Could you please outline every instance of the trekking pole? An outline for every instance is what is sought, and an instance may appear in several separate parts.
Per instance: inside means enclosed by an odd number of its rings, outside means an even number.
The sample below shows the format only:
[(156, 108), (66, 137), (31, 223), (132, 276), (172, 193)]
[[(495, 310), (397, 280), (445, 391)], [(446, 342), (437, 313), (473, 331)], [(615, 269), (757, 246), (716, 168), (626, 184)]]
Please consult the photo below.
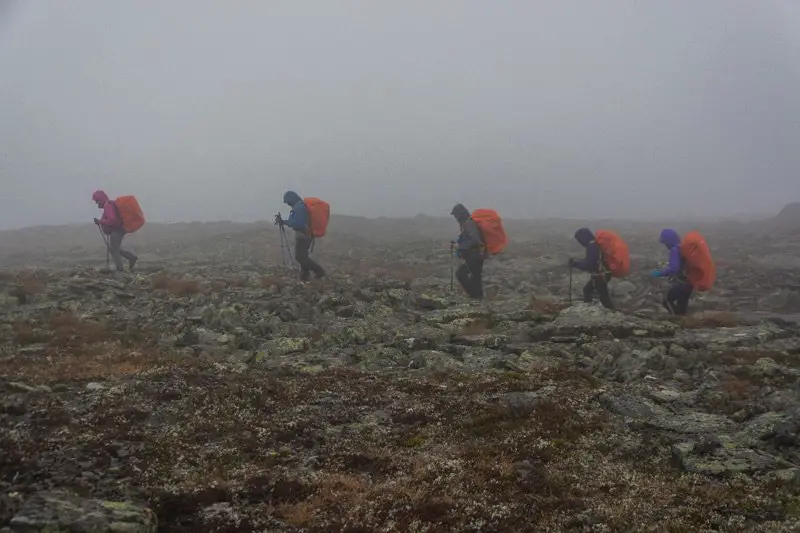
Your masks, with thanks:
[(105, 244), (106, 248), (106, 270), (110, 270), (110, 245), (107, 238), (102, 229), (98, 224), (98, 229)]
[(454, 244), (451, 240), (450, 245), (450, 291), (453, 292), (454, 288)]
[(569, 276), (569, 287), (568, 302), (571, 306), (573, 297), (572, 293), (573, 291), (572, 270), (572, 262), (570, 261), (568, 262)]
[[(286, 234), (284, 225), (280, 221), (279, 215), (276, 215), (275, 224), (279, 225), (281, 242), (281, 246), (283, 265), (285, 268), (289, 268), (293, 270), (298, 270), (294, 260), (289, 242), (288, 236)], [(288, 260), (286, 259), (288, 254)]]

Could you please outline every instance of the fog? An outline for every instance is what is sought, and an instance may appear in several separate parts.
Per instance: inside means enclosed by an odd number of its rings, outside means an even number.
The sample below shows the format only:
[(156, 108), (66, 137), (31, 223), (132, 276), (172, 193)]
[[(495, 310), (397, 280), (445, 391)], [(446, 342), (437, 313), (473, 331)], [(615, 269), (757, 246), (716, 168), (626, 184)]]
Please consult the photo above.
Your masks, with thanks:
[(800, 199), (800, 2), (736, 0), (638, 0), (509, 2), (461, 1), (259, 1), (20, 0), (0, 3), (0, 228), (80, 222), (98, 215), (90, 194), (100, 186), (112, 196), (135, 193), (151, 221), (264, 220), (280, 209), (285, 189), (328, 199), (334, 212), (368, 216), (447, 215), (455, 201), (471, 207), (494, 207), (507, 217), (641, 217), (678, 218), (776, 212), (785, 202)]

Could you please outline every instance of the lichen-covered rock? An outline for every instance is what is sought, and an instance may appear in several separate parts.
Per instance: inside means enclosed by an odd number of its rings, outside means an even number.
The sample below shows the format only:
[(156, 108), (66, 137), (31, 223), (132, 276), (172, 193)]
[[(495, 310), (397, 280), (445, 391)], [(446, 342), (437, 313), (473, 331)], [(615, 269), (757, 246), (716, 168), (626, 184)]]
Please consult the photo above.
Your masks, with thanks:
[(280, 337), (266, 342), (259, 351), (271, 355), (285, 355), (305, 352), (310, 350), (311, 344), (310, 339), (303, 337), (294, 338), (290, 337)]
[(599, 305), (580, 303), (563, 310), (552, 322), (536, 326), (531, 330), (530, 335), (533, 340), (547, 340), (557, 337), (577, 338), (583, 335), (622, 339), (633, 337), (670, 337), (674, 335), (676, 328), (673, 324), (665, 322), (657, 322), (627, 315), (617, 312), (608, 310)]
[(688, 472), (719, 476), (741, 474), (752, 474), (758, 472), (766, 472), (787, 466), (785, 464), (773, 456), (740, 445), (726, 436), (703, 442), (690, 441), (674, 445), (672, 449), (673, 460), (684, 470)]
[(448, 353), (434, 350), (424, 350), (412, 353), (409, 357), (410, 361), (409, 366), (410, 369), (419, 369), (438, 370), (457, 369), (463, 366), (463, 362), (457, 359)]
[(25, 503), (9, 524), (10, 532), (18, 533), (155, 533), (157, 526), (156, 516), (151, 510), (128, 502), (119, 502), (85, 499), (64, 491), (52, 491), (34, 494)]
[(479, 306), (469, 305), (459, 306), (430, 312), (423, 315), (423, 319), (428, 323), (438, 325), (451, 323), (455, 321), (462, 321), (462, 325), (470, 323), (470, 319), (487, 319), (491, 318), (491, 314), (489, 310)]

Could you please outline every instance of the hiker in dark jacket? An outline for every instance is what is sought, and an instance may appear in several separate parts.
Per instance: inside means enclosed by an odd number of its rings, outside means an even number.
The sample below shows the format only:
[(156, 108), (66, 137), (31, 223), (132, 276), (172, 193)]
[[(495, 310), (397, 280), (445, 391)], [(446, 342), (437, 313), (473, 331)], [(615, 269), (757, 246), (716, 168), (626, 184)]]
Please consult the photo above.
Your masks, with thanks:
[(108, 235), (108, 240), (107, 244), (109, 252), (114, 262), (117, 271), (123, 271), (122, 257), (128, 261), (130, 270), (133, 270), (138, 258), (133, 254), (121, 248), (121, 244), (126, 233), (123, 225), (123, 221), (118, 212), (115, 203), (111, 201), (105, 192), (101, 190), (98, 190), (93, 193), (92, 199), (96, 202), (98, 208), (103, 209), (103, 216), (99, 219), (95, 218), (94, 223), (99, 226), (104, 234)]
[(458, 221), (460, 228), (460, 235), (454, 243), (456, 256), (463, 260), (463, 264), (456, 270), (456, 276), (459, 282), (470, 297), (476, 299), (482, 299), (484, 294), (483, 289), (482, 274), (485, 257), (485, 253), (483, 241), (480, 231), (475, 221), (471, 219), (471, 215), (468, 209), (462, 204), (456, 204), (450, 213)]
[(308, 281), (311, 272), (313, 271), (317, 279), (324, 277), (325, 273), (324, 269), (310, 258), (311, 247), (314, 240), (311, 236), (310, 231), (310, 222), (308, 210), (302, 198), (296, 193), (292, 191), (287, 191), (284, 196), (284, 202), (291, 207), (291, 212), (287, 220), (282, 220), (279, 214), (276, 220), (281, 226), (286, 225), (295, 231), (295, 258), (300, 266), (300, 281)]
[(675, 230), (667, 228), (661, 232), (659, 241), (666, 246), (669, 251), (669, 262), (665, 268), (652, 271), (650, 275), (654, 278), (667, 277), (672, 281), (663, 302), (664, 307), (673, 315), (686, 315), (688, 306), (694, 288), (686, 276), (684, 262), (680, 253), (681, 237)]
[(583, 290), (584, 300), (587, 304), (593, 300), (595, 293), (597, 293), (603, 306), (609, 309), (613, 309), (613, 304), (611, 300), (608, 287), (608, 283), (612, 276), (610, 272), (603, 262), (602, 253), (593, 233), (587, 228), (580, 228), (574, 235), (575, 239), (585, 248), (585, 256), (583, 260), (570, 259), (570, 266), (590, 274), (590, 278)]

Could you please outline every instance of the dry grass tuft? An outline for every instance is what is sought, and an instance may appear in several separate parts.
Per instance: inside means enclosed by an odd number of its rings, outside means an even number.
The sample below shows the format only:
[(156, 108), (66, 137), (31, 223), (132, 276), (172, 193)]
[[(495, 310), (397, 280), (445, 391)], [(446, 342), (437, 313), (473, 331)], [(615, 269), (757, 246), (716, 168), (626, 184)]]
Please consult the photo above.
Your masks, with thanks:
[(43, 357), (29, 357), (0, 362), (0, 375), (31, 383), (47, 383), (76, 380), (102, 380), (136, 374), (150, 369), (166, 361), (152, 355), (117, 348), (111, 349), (73, 350), (63, 354), (52, 353)]
[(274, 287), (277, 287), (280, 291), (286, 284), (286, 280), (283, 279), (277, 276), (264, 276), (261, 280), (260, 284), (262, 288), (267, 289)]
[(351, 475), (336, 473), (328, 473), (323, 475), (321, 479), (316, 485), (316, 492), (309, 498), (301, 502), (279, 505), (276, 510), (278, 515), (283, 518), (291, 525), (298, 527), (305, 527), (312, 524), (318, 511), (334, 508), (351, 507), (364, 502), (371, 486), (365, 479)]
[(50, 318), (49, 326), (53, 333), (53, 338), (52, 343), (62, 347), (82, 347), (93, 344), (108, 341), (113, 339), (113, 335), (104, 323), (81, 319), (72, 313), (63, 312), (54, 315)]
[(151, 277), (151, 285), (154, 290), (164, 290), (170, 294), (182, 297), (203, 293), (203, 288), (200, 282), (196, 280), (188, 280), (172, 278), (165, 274), (159, 274)]
[(36, 329), (26, 322), (19, 321), (14, 323), (12, 327), (13, 333), (12, 340), (15, 345), (24, 346), (48, 342), (50, 340), (50, 336), (41, 331)]
[(40, 273), (25, 271), (18, 274), (8, 281), (16, 280), (16, 285), (9, 290), (9, 295), (17, 298), (19, 304), (22, 305), (28, 302), (30, 297), (35, 295), (44, 293), (47, 287), (46, 280), (46, 276)]
[(491, 330), (492, 326), (492, 321), (488, 319), (477, 319), (467, 324), (462, 330), (462, 334), (466, 336), (481, 335), (486, 333)]
[(568, 307), (569, 304), (540, 299), (536, 299), (535, 297), (530, 299), (529, 308), (535, 311), (548, 314), (555, 314)]
[(749, 323), (733, 313), (727, 312), (707, 312), (702, 314), (677, 317), (672, 320), (685, 329), (699, 329), (729, 327), (739, 327), (747, 325)]

